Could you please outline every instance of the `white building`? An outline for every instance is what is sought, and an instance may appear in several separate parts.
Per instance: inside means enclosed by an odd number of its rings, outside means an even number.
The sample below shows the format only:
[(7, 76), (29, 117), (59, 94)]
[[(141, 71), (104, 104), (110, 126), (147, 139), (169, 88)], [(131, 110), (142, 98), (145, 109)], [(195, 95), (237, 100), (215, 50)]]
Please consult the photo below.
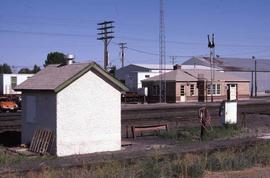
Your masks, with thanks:
[[(142, 88), (142, 83), (141, 81), (145, 79), (159, 75), (159, 65), (155, 64), (131, 64), (117, 70), (115, 75), (117, 79), (118, 79), (128, 87), (130, 91), (135, 92), (137, 92), (141, 90)], [(166, 72), (172, 71), (173, 69), (173, 65), (166, 65)]]
[(21, 94), (21, 92), (12, 90), (15, 88), (15, 87), (23, 82), (34, 75), (35, 74), (0, 74), (0, 94), (3, 95), (20, 94)]
[(77, 63), (66, 65), (50, 65), (22, 84), (16, 87), (16, 90), (22, 91), (22, 143), (30, 143), (34, 130), (38, 128), (48, 129), (54, 132), (56, 137), (55, 142), (54, 153), (58, 156), (64, 156), (76, 154), (83, 154), (106, 151), (115, 151), (121, 149), (121, 92), (129, 90), (124, 85), (106, 72), (94, 62), (92, 63)]

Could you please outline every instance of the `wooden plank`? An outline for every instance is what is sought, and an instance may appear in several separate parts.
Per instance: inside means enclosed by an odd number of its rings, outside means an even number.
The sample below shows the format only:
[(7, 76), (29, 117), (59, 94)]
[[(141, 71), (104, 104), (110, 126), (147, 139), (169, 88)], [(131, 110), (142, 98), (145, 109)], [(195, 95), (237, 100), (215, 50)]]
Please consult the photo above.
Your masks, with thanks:
[(33, 135), (29, 149), (30, 151), (34, 150), (34, 147), (37, 134), (36, 135), (37, 130), (35, 130), (34, 133), (34, 135)]
[(134, 140), (136, 137), (137, 133), (139, 133), (140, 131), (142, 137), (143, 130), (144, 131), (157, 131), (164, 130), (168, 131), (168, 125), (166, 124), (158, 124), (160, 125), (156, 125), (140, 126), (133, 126), (131, 127), (133, 138)]

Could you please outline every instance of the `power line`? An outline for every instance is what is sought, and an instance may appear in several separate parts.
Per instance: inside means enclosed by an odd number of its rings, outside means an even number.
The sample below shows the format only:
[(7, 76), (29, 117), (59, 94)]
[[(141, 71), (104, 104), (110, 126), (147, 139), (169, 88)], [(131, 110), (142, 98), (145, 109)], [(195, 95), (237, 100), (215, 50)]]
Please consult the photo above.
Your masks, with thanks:
[[(4, 29), (0, 29), (0, 32), (5, 33), (17, 33), (33, 35), (37, 35), (56, 36), (64, 36), (83, 37), (95, 37), (95, 35), (83, 34), (62, 33), (48, 32), (40, 32), (26, 31), (16, 30)], [(270, 45), (256, 45), (240, 44), (236, 44), (218, 43), (219, 46), (228, 47), (241, 47), (250, 48), (254, 47), (263, 48), (269, 48), (270, 46)], [(139, 38), (122, 36), (117, 36), (114, 38), (121, 39), (127, 39), (131, 41), (142, 41), (147, 42), (145, 41), (152, 42), (158, 42), (158, 40), (154, 39)], [(177, 41), (166, 40), (165, 42), (168, 43), (172, 43), (184, 45), (203, 45), (204, 43), (197, 42), (193, 42)]]
[(14, 30), (0, 29), (0, 32), (7, 33), (19, 33), (23, 34), (38, 35), (53, 36), (64, 36), (79, 37), (96, 37), (93, 35), (79, 34), (63, 33), (59, 33), (43, 32), (36, 32), (24, 31)]

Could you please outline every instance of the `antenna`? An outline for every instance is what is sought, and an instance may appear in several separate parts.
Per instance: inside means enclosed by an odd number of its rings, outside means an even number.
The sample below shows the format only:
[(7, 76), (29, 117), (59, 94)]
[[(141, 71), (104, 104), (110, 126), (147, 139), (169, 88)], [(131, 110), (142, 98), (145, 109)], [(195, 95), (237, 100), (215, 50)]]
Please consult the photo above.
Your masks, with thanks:
[(163, 0), (160, 0), (160, 18), (159, 35), (159, 75), (160, 82), (159, 85), (159, 103), (166, 102), (166, 79), (164, 74), (166, 71), (166, 61), (165, 48), (166, 50), (165, 43), (165, 31), (164, 14), (164, 7)]

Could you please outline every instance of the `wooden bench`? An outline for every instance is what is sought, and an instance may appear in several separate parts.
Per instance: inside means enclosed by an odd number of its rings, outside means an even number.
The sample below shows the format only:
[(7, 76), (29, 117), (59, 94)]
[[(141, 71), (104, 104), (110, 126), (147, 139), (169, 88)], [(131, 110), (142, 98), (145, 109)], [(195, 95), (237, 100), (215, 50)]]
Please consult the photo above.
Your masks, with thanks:
[(166, 124), (158, 124), (160, 125), (155, 125), (139, 126), (132, 126), (131, 129), (133, 138), (134, 140), (136, 138), (136, 134), (140, 132), (141, 134), (142, 137), (142, 132), (147, 131), (153, 131), (157, 132), (161, 130), (165, 130), (167, 133), (168, 129), (168, 125)]

